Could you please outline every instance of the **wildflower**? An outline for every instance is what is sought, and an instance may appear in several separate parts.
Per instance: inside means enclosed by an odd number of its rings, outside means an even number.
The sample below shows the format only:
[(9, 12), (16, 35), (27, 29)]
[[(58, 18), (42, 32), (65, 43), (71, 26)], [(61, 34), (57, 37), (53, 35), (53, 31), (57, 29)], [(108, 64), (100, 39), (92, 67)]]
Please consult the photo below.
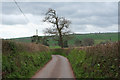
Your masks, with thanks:
[(97, 65), (100, 66), (100, 64)]

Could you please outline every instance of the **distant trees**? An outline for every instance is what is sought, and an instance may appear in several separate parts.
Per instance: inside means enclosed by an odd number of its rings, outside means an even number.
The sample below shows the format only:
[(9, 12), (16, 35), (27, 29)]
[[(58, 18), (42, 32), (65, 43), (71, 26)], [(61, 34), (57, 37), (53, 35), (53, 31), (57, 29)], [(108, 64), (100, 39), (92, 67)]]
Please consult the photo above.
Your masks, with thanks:
[(68, 47), (68, 41), (66, 39), (64, 42), (64, 46), (63, 44), (64, 47)]
[(74, 43), (76, 47), (77, 46), (90, 46), (94, 45), (94, 39), (90, 38), (86, 38), (82, 40), (76, 39)]
[[(58, 36), (58, 42), (62, 49), (64, 46), (64, 42), (63, 37), (64, 35), (68, 35), (70, 33), (69, 26), (71, 23), (71, 21), (66, 19), (67, 18), (62, 17), (58, 17), (58, 16), (55, 10), (50, 8), (46, 13), (45, 15), (46, 15), (43, 21), (45, 22), (49, 22), (49, 23), (53, 24), (53, 27), (49, 28), (46, 28), (44, 32), (48, 34), (50, 34)], [(65, 43), (66, 45), (66, 42)]]
[(81, 40), (77, 39), (76, 39), (74, 43), (76, 47), (77, 46), (83, 46), (83, 44)]
[(32, 43), (36, 43), (36, 44), (40, 43), (44, 45), (49, 46), (48, 41), (49, 41), (46, 37), (42, 37), (37, 35), (35, 35), (31, 37), (31, 41)]
[(33, 42), (37, 44), (40, 43), (40, 38), (42, 38), (37, 35), (35, 35), (31, 37), (31, 41), (33, 44)]
[(42, 44), (48, 46), (49, 46), (48, 42), (49, 40), (45, 37), (43, 37), (42, 40)]
[(83, 39), (83, 42), (85, 46), (90, 46), (94, 45), (94, 39), (90, 38), (87, 38)]

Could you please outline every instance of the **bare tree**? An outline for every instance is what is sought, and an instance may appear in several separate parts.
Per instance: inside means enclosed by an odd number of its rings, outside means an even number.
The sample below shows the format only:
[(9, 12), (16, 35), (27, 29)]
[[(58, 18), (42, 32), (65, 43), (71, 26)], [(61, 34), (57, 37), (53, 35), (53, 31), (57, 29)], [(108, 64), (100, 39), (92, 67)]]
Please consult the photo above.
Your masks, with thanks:
[(50, 28), (46, 28), (44, 32), (48, 34), (52, 34), (58, 36), (59, 39), (58, 40), (60, 43), (61, 48), (63, 48), (64, 44), (63, 46), (63, 37), (64, 35), (68, 35), (70, 33), (69, 26), (71, 23), (71, 21), (66, 19), (67, 18), (62, 17), (58, 17), (55, 10), (50, 8), (45, 15), (46, 15), (44, 20), (42, 21), (47, 22), (54, 24), (52, 25), (54, 26)]

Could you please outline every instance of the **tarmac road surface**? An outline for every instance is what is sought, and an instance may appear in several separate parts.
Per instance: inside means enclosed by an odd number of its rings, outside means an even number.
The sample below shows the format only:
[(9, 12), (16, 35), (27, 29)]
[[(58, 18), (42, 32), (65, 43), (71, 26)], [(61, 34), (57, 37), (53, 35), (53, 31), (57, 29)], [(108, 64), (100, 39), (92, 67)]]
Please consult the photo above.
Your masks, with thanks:
[(75, 79), (71, 66), (67, 58), (64, 57), (59, 55), (52, 55), (52, 60), (47, 63), (44, 67), (35, 74), (32, 78), (72, 78), (72, 80)]

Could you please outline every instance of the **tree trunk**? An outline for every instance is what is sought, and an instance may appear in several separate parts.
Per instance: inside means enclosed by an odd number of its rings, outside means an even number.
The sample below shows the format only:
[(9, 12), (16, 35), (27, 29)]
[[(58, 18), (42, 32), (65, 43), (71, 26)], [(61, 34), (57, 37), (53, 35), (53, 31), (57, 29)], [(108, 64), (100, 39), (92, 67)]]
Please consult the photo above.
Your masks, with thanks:
[(59, 29), (58, 22), (58, 17), (56, 17), (56, 25), (59, 35), (59, 39), (61, 48), (63, 48), (63, 37), (61, 31), (61, 29)]
[(59, 41), (60, 39), (60, 45), (62, 49), (63, 47), (63, 38), (60, 30), (59, 39), (60, 37)]

